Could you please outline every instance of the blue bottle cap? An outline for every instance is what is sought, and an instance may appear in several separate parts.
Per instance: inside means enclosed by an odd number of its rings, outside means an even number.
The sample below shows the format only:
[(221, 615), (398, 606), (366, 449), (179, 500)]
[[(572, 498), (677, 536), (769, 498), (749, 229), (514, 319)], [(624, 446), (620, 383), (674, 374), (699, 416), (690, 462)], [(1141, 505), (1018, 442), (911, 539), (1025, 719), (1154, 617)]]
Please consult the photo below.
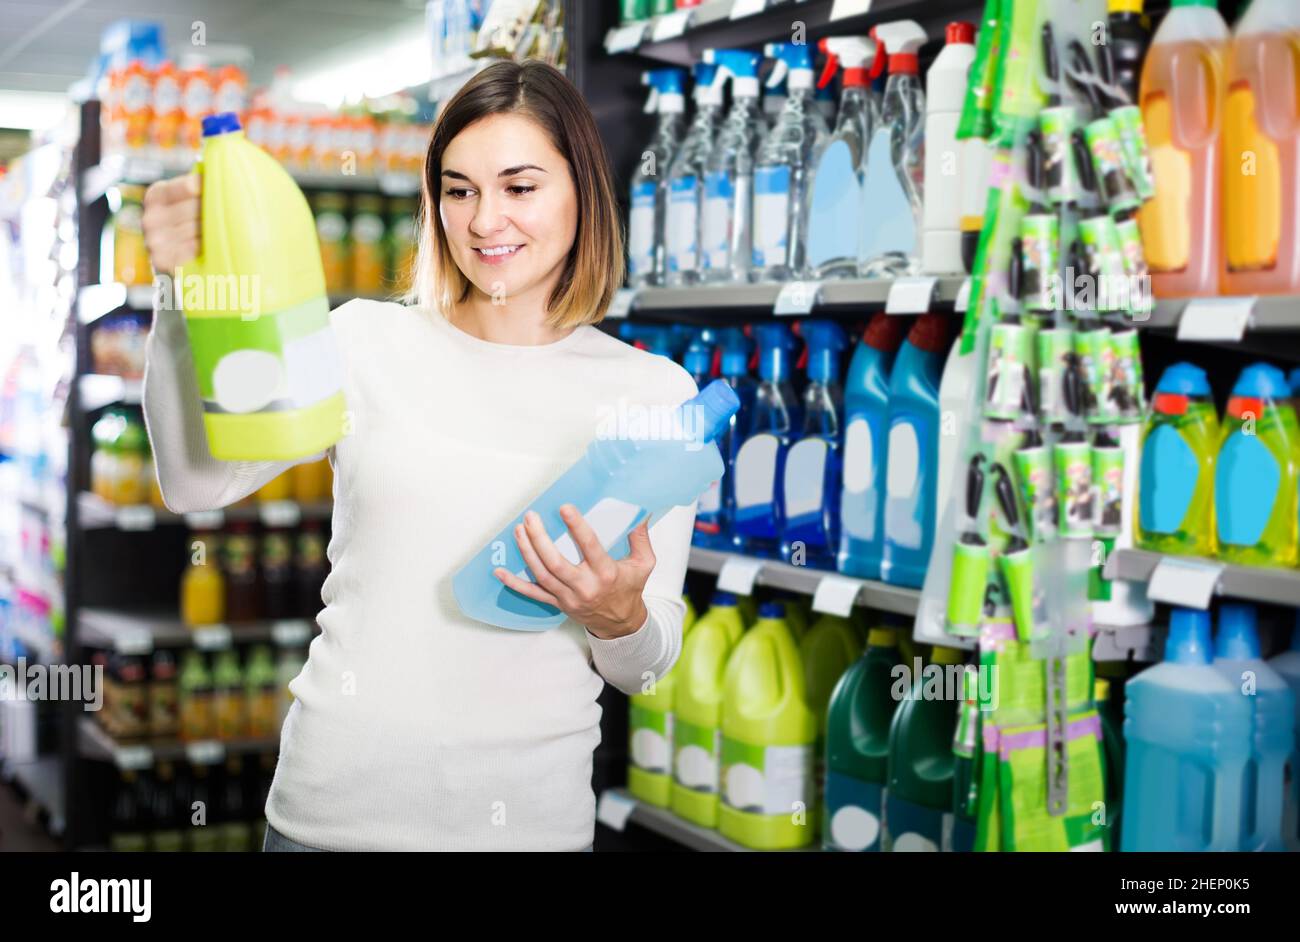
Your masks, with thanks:
[(1211, 661), (1211, 639), (1210, 616), (1207, 611), (1174, 607), (1171, 611), (1169, 631), (1165, 649), (1165, 660), (1185, 665), (1208, 665)]
[(742, 350), (724, 350), (721, 361), (721, 372), (723, 376), (732, 377), (746, 376), (748, 372), (748, 353)]
[(237, 114), (230, 112), (224, 112), (202, 118), (202, 135), (204, 138), (241, 130), (241, 126)]
[(1209, 396), (1211, 392), (1205, 370), (1190, 363), (1181, 362), (1172, 365), (1165, 370), (1155, 388), (1155, 392), (1196, 396)]
[(695, 426), (695, 431), (702, 436), (702, 441), (715, 441), (729, 426), (731, 417), (738, 411), (740, 405), (739, 400), (731, 386), (722, 380), (715, 380), (711, 382), (685, 405), (700, 407), (703, 411), (703, 426)]
[(1260, 649), (1255, 606), (1244, 603), (1225, 603), (1220, 607), (1218, 629), (1215, 641), (1215, 659), (1243, 660), (1260, 658)]
[(758, 613), (760, 618), (769, 619), (780, 619), (784, 618), (785, 612), (785, 607), (784, 603), (776, 601), (768, 601), (760, 604)]
[(737, 598), (734, 593), (723, 591), (715, 591), (711, 600), (711, 606), (734, 607), (737, 603)]
[(1266, 363), (1257, 363), (1246, 367), (1240, 374), (1232, 389), (1232, 395), (1236, 396), (1278, 400), (1289, 399), (1291, 390), (1281, 369)]

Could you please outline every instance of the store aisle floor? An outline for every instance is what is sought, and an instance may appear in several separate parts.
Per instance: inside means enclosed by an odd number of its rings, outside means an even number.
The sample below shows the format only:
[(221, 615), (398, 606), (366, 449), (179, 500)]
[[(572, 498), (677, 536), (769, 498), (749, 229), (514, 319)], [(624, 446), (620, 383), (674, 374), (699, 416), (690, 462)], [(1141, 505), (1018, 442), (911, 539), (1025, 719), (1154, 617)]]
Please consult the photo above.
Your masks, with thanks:
[(12, 785), (0, 785), (0, 852), (54, 852), (60, 849), (58, 845), (46, 832), (40, 823), (24, 811), (24, 801)]

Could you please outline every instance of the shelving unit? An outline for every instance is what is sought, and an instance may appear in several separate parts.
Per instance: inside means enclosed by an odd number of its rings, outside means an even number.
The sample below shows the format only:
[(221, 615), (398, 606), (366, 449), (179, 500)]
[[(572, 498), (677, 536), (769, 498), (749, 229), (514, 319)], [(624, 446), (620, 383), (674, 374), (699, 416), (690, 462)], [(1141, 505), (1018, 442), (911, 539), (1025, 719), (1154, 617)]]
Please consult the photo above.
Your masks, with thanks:
[(229, 755), (257, 754), (276, 750), (279, 744), (279, 736), (267, 737), (243, 737), (225, 740), (184, 741), (176, 738), (152, 738), (128, 741), (116, 740), (92, 718), (83, 716), (78, 723), (78, 753), (87, 760), (110, 762), (119, 769), (135, 769), (146, 768), (159, 761), (175, 761), (184, 760), (194, 764), (218, 765)]
[[(637, 799), (623, 788), (614, 788), (601, 795), (600, 804), (606, 812), (617, 809), (616, 814), (608, 817), (597, 815), (613, 825), (615, 816), (621, 820), (624, 828), (628, 824), (637, 825), (671, 840), (691, 850), (703, 852), (752, 852), (748, 849), (722, 836), (718, 831), (701, 827), (686, 821), (667, 809), (655, 807)], [(799, 852), (820, 852), (820, 847), (815, 844), (798, 849)], [(621, 812), (627, 810), (626, 805), (632, 806), (624, 820)]]
[(148, 505), (113, 505), (94, 494), (83, 492), (77, 496), (83, 529), (115, 528), (121, 530), (149, 530), (157, 526), (174, 526), (183, 525), (195, 530), (220, 528), (227, 522), (257, 522), (271, 526), (293, 526), (303, 520), (328, 521), (332, 514), (332, 501), (304, 503), (286, 501), (241, 503), (221, 510), (197, 513), (178, 514)]
[[(1178, 561), (1201, 567), (1206, 584), (1207, 596), (1219, 596), (1300, 608), (1300, 570), (1226, 565), (1214, 560), (1185, 557), (1171, 557), (1158, 553), (1134, 549), (1116, 550), (1106, 561), (1105, 572), (1106, 578), (1149, 583), (1158, 565), (1167, 559)], [(1157, 601), (1166, 601), (1153, 595)], [(1190, 575), (1195, 578), (1195, 570)]]

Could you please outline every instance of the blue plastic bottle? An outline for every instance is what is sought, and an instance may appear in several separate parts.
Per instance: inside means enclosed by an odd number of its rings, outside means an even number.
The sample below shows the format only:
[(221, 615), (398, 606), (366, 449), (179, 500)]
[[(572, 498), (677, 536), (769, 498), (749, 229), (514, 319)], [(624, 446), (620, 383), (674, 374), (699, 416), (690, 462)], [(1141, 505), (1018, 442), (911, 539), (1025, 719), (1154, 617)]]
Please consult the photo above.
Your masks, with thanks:
[(883, 513), (887, 459), (890, 376), (903, 333), (904, 319), (879, 313), (872, 318), (853, 354), (845, 384), (845, 411), (846, 417), (840, 512), (841, 533), (836, 567), (842, 573), (864, 579), (879, 579), (884, 538)]
[(843, 393), (839, 382), (841, 354), (847, 343), (843, 330), (834, 322), (809, 320), (795, 325), (808, 350), (801, 436), (788, 450), (782, 480), (782, 503), (784, 514), (780, 551), (783, 559), (822, 568), (833, 568), (838, 544), (841, 448), (843, 428)]
[(922, 585), (929, 560), (936, 523), (936, 499), (939, 428), (938, 388), (948, 348), (947, 316), (928, 313), (918, 318), (899, 352), (891, 375), (884, 511), (884, 536), (880, 578), (885, 582), (918, 588)]
[(576, 566), (582, 557), (558, 509), (565, 503), (576, 505), (611, 557), (622, 560), (629, 552), (628, 534), (648, 516), (652, 527), (673, 506), (688, 505), (724, 473), (716, 441), (739, 403), (725, 382), (713, 382), (677, 410), (671, 437), (645, 438), (598, 438), (590, 444), (582, 457), (454, 575), (453, 588), (459, 606), (467, 616), (499, 627), (532, 631), (550, 629), (567, 619), (562, 611), (518, 593), (504, 585), (493, 573), (499, 567), (531, 580), (513, 533), (527, 509), (535, 511), (560, 553)]
[(624, 322), (619, 329), (620, 338), (653, 353), (675, 359), (676, 339), (673, 328), (667, 325), (659, 325)]
[(794, 435), (801, 425), (801, 417), (791, 381), (792, 367), (790, 360), (794, 339), (785, 324), (756, 325), (753, 330), (759, 350), (759, 381), (747, 434), (737, 453), (734, 467), (736, 504), (733, 526), (733, 543), (738, 550), (757, 556), (777, 556), (783, 521), (781, 481), (783, 477), (786, 454)]
[(1284, 847), (1282, 826), (1286, 781), (1286, 765), (1294, 746), (1295, 699), (1284, 678), (1260, 657), (1260, 646), (1254, 605), (1225, 602), (1220, 608), (1213, 666), (1253, 708), (1252, 752), (1243, 796), (1242, 851), (1283, 851)]
[(748, 434), (757, 393), (757, 380), (749, 373), (751, 343), (742, 328), (730, 327), (717, 331), (717, 343), (721, 352), (720, 363), (722, 381), (726, 382), (737, 396), (740, 405), (718, 443), (726, 465), (726, 472), (722, 480), (723, 519), (721, 532), (709, 545), (721, 549), (731, 549), (733, 545), (733, 523), (735, 516), (735, 482), (734, 465), (739, 448)]
[[(725, 521), (725, 514), (722, 496), (723, 492), (723, 478), (712, 483), (699, 499), (692, 540), (694, 545), (705, 547), (718, 547)], [(682, 365), (695, 381), (698, 388), (703, 389), (711, 382), (715, 347), (715, 331), (710, 328), (692, 329), (682, 360)], [(723, 441), (719, 439), (719, 449), (726, 466), (726, 452), (723, 448)]]
[(1288, 375), (1288, 383), (1293, 397), (1300, 397), (1300, 367), (1296, 367), (1291, 370)]
[(1210, 624), (1208, 611), (1173, 608), (1163, 661), (1139, 673), (1127, 683), (1124, 731), (1126, 744), (1122, 842), (1123, 851), (1238, 851), (1243, 838), (1242, 814), (1244, 781), (1251, 755), (1252, 707), (1240, 690), (1211, 665)]
[(1268, 663), (1284, 680), (1291, 691), (1296, 709), (1293, 715), (1293, 728), (1296, 734), (1293, 740), (1288, 779), (1289, 789), (1284, 801), (1283, 824), (1283, 834), (1287, 849), (1291, 851), (1300, 851), (1300, 611), (1297, 611), (1289, 649), (1271, 658)]

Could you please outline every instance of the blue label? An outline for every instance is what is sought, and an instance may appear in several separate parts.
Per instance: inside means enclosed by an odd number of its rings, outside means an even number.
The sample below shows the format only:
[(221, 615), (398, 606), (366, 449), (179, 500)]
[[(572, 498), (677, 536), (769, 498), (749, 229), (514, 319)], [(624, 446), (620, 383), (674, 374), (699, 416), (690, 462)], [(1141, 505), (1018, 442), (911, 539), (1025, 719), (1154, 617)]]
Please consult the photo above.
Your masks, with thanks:
[(693, 175), (687, 175), (672, 180), (670, 186), (670, 200), (677, 203), (694, 201), (696, 197), (697, 178)]
[(1219, 541), (1240, 546), (1254, 546), (1260, 541), (1278, 499), (1281, 474), (1277, 460), (1258, 437), (1235, 432), (1225, 440), (1217, 459), (1215, 485), (1215, 509)]
[(646, 181), (637, 184), (632, 188), (631, 201), (633, 207), (640, 208), (653, 208), (654, 204), (655, 190), (655, 184), (650, 181)]
[(883, 788), (879, 783), (867, 782), (830, 770), (826, 775), (823, 817), (823, 847), (828, 850), (855, 852), (877, 852), (881, 850), (880, 838), (882, 810)]
[(705, 181), (705, 195), (707, 199), (725, 199), (729, 201), (734, 198), (734, 184), (728, 173), (724, 171), (715, 171), (707, 174)]
[(1195, 453), (1175, 428), (1167, 425), (1159, 425), (1152, 429), (1142, 444), (1141, 471), (1139, 490), (1139, 516), (1142, 529), (1150, 533), (1169, 534), (1177, 531), (1187, 515), (1199, 474), (1199, 468)]
[(763, 167), (759, 168), (755, 171), (754, 186), (755, 194), (759, 196), (770, 195), (788, 195), (790, 188), (790, 170), (789, 166), (779, 165), (781, 166)]

